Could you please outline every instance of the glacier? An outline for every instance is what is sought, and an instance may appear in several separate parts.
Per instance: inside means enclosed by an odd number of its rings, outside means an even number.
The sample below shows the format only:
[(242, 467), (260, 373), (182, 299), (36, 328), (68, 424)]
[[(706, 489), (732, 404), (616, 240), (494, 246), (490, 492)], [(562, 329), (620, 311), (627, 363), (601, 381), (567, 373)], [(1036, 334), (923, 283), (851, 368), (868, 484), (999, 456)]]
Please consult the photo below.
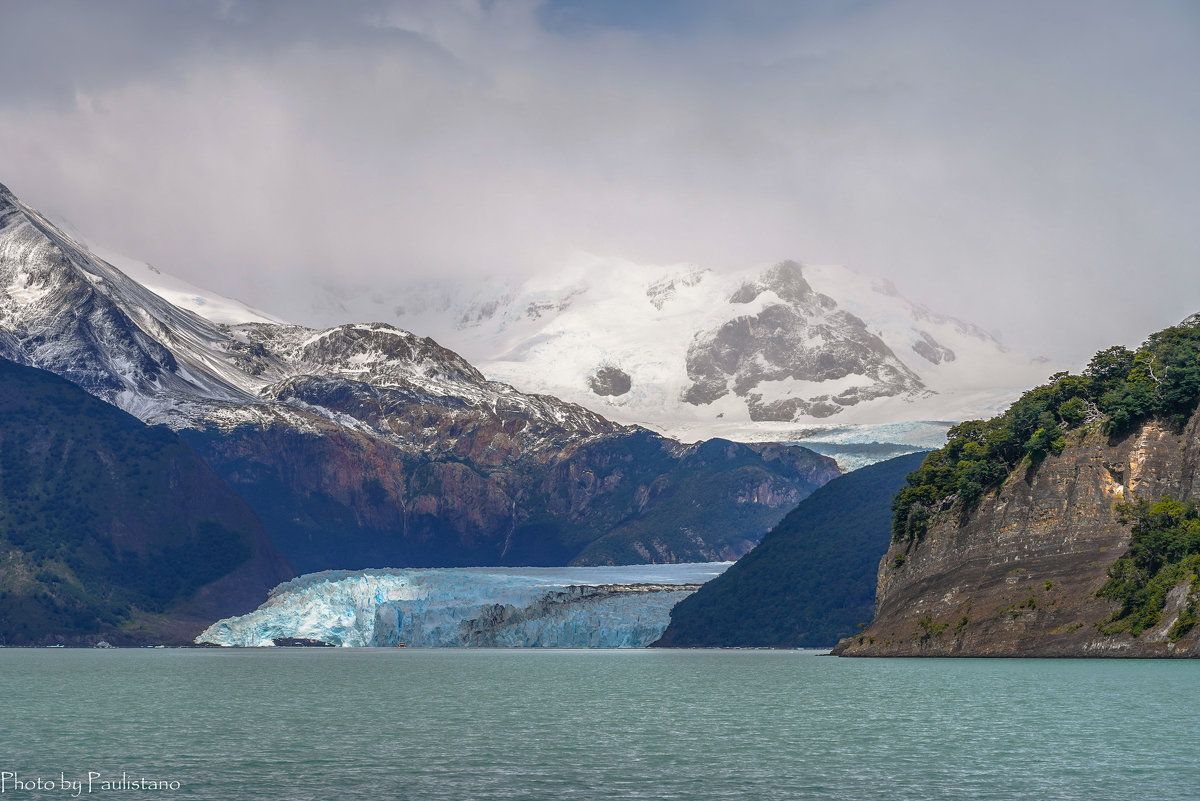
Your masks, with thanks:
[(329, 571), (304, 575), (275, 587), (267, 601), (249, 614), (219, 620), (195, 638), (197, 643), (239, 647), (273, 646), (278, 639), (297, 638), (346, 647), (474, 647), (641, 648), (658, 639), (668, 624), (671, 608), (703, 583), (723, 573), (733, 562), (704, 563), (589, 567), (430, 568)]
[(786, 443), (801, 446), (835, 459), (840, 469), (845, 473), (895, 457), (924, 450), (933, 450), (946, 445), (948, 431), (955, 424), (949, 421), (909, 421), (895, 423), (816, 427), (804, 432), (803, 436)]

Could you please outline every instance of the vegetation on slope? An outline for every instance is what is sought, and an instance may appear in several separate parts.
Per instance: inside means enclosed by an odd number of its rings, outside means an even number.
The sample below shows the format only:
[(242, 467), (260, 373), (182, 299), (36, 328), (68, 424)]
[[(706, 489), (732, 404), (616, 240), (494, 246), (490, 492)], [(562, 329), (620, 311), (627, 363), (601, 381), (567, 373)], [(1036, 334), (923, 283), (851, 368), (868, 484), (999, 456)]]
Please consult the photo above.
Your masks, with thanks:
[(10, 645), (115, 631), (139, 613), (164, 613), (203, 586), (230, 573), (252, 558), (261, 528), (250, 510), (168, 429), (150, 427), (53, 374), (0, 360), (0, 641)]
[[(1080, 377), (1058, 372), (1048, 383), (1024, 394), (1006, 413), (987, 421), (969, 421), (951, 429), (947, 446), (930, 454), (894, 499), (892, 529), (895, 539), (918, 539), (924, 535), (934, 513), (953, 508), (968, 513), (988, 490), (999, 485), (1022, 464), (1034, 469), (1041, 460), (1064, 449), (1068, 433), (1083, 426), (1093, 426), (1112, 437), (1123, 437), (1152, 416), (1181, 429), (1200, 403), (1200, 315), (1194, 315), (1180, 324), (1151, 335), (1135, 352), (1117, 345), (1096, 353)], [(1170, 591), (1184, 582), (1188, 588), (1181, 613), (1167, 635), (1176, 642), (1196, 626), (1200, 600), (1200, 512), (1194, 499), (1182, 502), (1168, 497), (1159, 500), (1135, 499), (1118, 508), (1123, 522), (1132, 524), (1129, 552), (1108, 567), (1108, 580), (1097, 594), (1122, 604), (1100, 627), (1104, 633), (1128, 632), (1135, 637), (1160, 623)]]
[(1188, 594), (1184, 601), (1184, 608), (1167, 635), (1173, 643), (1195, 627), (1200, 599), (1200, 512), (1194, 499), (1184, 503), (1171, 498), (1165, 498), (1155, 503), (1140, 499), (1122, 507), (1123, 521), (1133, 523), (1129, 553), (1111, 565), (1108, 572), (1109, 580), (1099, 592), (1098, 596), (1120, 601), (1122, 605), (1100, 629), (1106, 633), (1128, 632), (1134, 636), (1159, 624), (1169, 592), (1182, 582), (1188, 582)]
[(878, 564), (889, 545), (890, 501), (906, 475), (921, 463), (924, 453), (906, 455), (856, 470), (827, 483), (801, 502), (759, 544), (726, 571), (672, 608), (671, 622), (658, 645), (676, 647), (827, 647), (850, 635), (873, 616)]
[(950, 429), (946, 446), (930, 454), (897, 495), (893, 504), (892, 532), (897, 539), (923, 537), (933, 513), (956, 505), (965, 512), (972, 509), (987, 490), (998, 486), (1023, 462), (1035, 467), (1046, 455), (1059, 453), (1065, 446), (1067, 433), (1088, 424), (1100, 425), (1109, 436), (1121, 437), (1150, 416), (1159, 416), (1180, 427), (1200, 403), (1200, 315), (1195, 315), (1182, 323), (1151, 335), (1135, 352), (1118, 345), (1096, 353), (1080, 377), (1064, 372), (1053, 375), (1048, 383), (1027, 392), (1001, 416), (985, 421), (969, 421)]

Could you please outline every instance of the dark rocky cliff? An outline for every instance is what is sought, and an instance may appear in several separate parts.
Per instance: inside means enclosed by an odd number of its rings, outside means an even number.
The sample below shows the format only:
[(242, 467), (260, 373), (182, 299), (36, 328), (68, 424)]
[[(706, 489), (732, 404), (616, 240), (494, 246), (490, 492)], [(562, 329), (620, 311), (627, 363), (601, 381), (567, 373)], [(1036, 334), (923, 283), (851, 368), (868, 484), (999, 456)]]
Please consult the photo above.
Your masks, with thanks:
[(1182, 582), (1169, 592), (1159, 624), (1135, 637), (1128, 633), (1104, 634), (1100, 628), (1121, 604), (1097, 597), (1110, 565), (1129, 550), (1131, 527), (1120, 519), (1118, 508), (1126, 499), (1200, 499), (1200, 414), (1194, 414), (1180, 430), (1158, 419), (1150, 419), (1119, 440), (1109, 440), (1098, 423), (1070, 433), (1066, 448), (1058, 455), (1049, 455), (1036, 469), (1026, 462), (964, 519), (959, 510), (950, 508), (935, 516), (923, 538), (894, 540), (879, 567), (875, 620), (862, 634), (841, 641), (834, 652), (845, 656), (1095, 656), (1150, 657), (1200, 655), (1199, 627), (1172, 643), (1166, 635), (1188, 601), (1189, 583)]
[(644, 430), (627, 430), (561, 443), (558, 447), (531, 449), (519, 434), (529, 421), (484, 417), (453, 423), (450, 412), (428, 403), (414, 404), (407, 418), (422, 415), (457, 431), (454, 437), (426, 436), (419, 451), (329, 423), (325, 431), (301, 432), (289, 426), (242, 426), (232, 430), (181, 433), (256, 510), (279, 547), (300, 572), (391, 566), (546, 565), (708, 561), (739, 558), (795, 504), (839, 473), (834, 461), (801, 448), (711, 441), (687, 447)]

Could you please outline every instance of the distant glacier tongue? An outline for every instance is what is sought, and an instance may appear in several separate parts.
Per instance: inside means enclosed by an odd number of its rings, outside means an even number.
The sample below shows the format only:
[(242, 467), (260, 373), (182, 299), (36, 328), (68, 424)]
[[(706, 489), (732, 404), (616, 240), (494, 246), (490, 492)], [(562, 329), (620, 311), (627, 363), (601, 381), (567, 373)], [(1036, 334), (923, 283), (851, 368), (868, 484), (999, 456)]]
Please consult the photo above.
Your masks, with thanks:
[(285, 638), (312, 640), (345, 647), (485, 647), (642, 648), (657, 639), (667, 627), (671, 607), (702, 584), (726, 570), (731, 562), (690, 564), (601, 567), (398, 569), (323, 572), (305, 575), (277, 587), (263, 605), (248, 614), (217, 621), (196, 638), (196, 642), (245, 647), (270, 646)]

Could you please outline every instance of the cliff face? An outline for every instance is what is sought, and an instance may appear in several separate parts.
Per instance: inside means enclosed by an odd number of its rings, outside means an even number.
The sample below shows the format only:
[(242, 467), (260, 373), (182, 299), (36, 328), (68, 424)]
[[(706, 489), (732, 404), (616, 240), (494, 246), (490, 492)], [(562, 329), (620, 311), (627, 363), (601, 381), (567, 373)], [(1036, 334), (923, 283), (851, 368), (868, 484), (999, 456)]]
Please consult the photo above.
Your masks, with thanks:
[[(685, 447), (641, 429), (565, 444), (551, 453), (522, 453), (520, 438), (486, 424), (453, 441), (427, 439), (427, 450), (419, 454), (359, 432), (330, 427), (326, 432), (304, 434), (286, 426), (242, 427), (229, 432), (183, 432), (186, 439), (256, 510), (280, 548), (300, 572), (418, 564), (429, 566), (600, 564), (708, 561), (738, 558), (794, 505), (838, 473), (833, 461), (799, 448), (714, 441)], [(507, 442), (512, 454), (475, 460), (456, 451), (490, 453), (497, 442)]]
[(1199, 627), (1172, 644), (1166, 635), (1187, 600), (1188, 584), (1177, 585), (1169, 594), (1160, 623), (1137, 636), (1104, 634), (1098, 628), (1120, 605), (1095, 595), (1107, 580), (1107, 568), (1129, 549), (1130, 527), (1118, 519), (1117, 505), (1129, 498), (1156, 500), (1168, 495), (1181, 499), (1200, 499), (1200, 414), (1195, 414), (1180, 433), (1152, 419), (1121, 441), (1111, 442), (1093, 429), (1074, 432), (1061, 455), (1047, 457), (1036, 470), (1020, 468), (997, 490), (986, 496), (964, 522), (954, 509), (941, 512), (920, 541), (894, 541), (879, 565), (875, 620), (862, 634), (840, 641), (834, 653), (850, 656), (1101, 656), (1148, 657), (1200, 655)]

